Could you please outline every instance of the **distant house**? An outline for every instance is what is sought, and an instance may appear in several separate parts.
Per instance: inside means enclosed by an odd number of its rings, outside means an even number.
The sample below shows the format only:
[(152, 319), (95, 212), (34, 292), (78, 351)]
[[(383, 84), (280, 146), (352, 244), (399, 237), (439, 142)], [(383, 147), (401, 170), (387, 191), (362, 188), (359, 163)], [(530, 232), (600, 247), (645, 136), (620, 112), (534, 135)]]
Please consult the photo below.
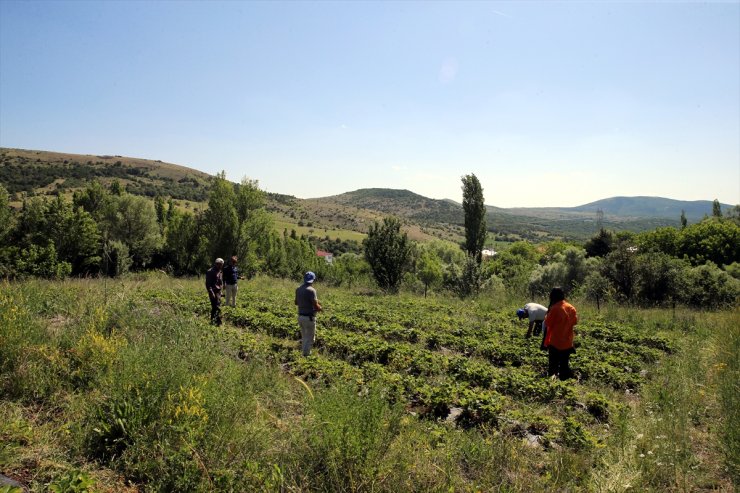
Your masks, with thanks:
[(328, 264), (332, 264), (333, 262), (333, 255), (332, 253), (321, 250), (316, 250), (316, 255), (319, 257), (323, 257)]
[(481, 254), (483, 258), (496, 256), (498, 252), (492, 249), (483, 249), (481, 252)]

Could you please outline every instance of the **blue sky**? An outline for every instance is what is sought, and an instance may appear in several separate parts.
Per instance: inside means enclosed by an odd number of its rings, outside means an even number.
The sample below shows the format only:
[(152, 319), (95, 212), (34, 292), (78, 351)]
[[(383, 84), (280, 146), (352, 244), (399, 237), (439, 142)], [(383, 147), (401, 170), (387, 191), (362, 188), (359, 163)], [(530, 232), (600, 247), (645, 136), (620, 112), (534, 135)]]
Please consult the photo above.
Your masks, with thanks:
[(245, 176), (259, 180), (265, 190), (305, 197), (325, 196), (366, 187), (406, 188), (430, 197), (461, 199), (460, 176), (473, 172), (481, 179), (487, 204), (502, 206), (572, 206), (616, 195), (648, 195), (690, 200), (717, 198), (726, 203), (740, 203), (740, 2), (712, 3), (512, 2), (92, 2), (20, 2), (1, 0), (0, 5), (0, 146), (95, 154), (115, 154), (169, 161), (213, 173), (223, 169), (235, 182)]

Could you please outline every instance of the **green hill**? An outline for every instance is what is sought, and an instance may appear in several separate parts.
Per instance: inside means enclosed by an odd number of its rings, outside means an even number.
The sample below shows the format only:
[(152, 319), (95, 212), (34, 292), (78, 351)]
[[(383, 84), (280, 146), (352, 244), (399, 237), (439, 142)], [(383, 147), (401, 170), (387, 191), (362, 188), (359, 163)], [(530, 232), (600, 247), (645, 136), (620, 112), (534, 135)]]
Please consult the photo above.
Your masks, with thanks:
[[(4, 148), (0, 148), (0, 181), (19, 205), (22, 193), (44, 195), (73, 192), (94, 178), (108, 184), (117, 179), (130, 193), (151, 197), (159, 195), (179, 200), (187, 207), (202, 208), (208, 196), (211, 175), (191, 168), (161, 161), (119, 156), (75, 154)], [(369, 225), (387, 215), (399, 216), (411, 238), (422, 241), (435, 238), (459, 243), (463, 236), (463, 212), (460, 204), (452, 200), (431, 199), (408, 190), (371, 187), (328, 197), (303, 199), (277, 193), (268, 193), (268, 208), (276, 220), (276, 227), (314, 236), (360, 240), (365, 234)], [(657, 197), (613, 197), (575, 207), (523, 208), (504, 208), (487, 206), (487, 222), (489, 230), (496, 239), (505, 241), (563, 239), (583, 240), (592, 236), (600, 225), (616, 231), (645, 231), (661, 226), (677, 226), (683, 209), (691, 222), (711, 213), (711, 201), (681, 201)], [(597, 223), (598, 210), (603, 212), (601, 223)], [(722, 204), (725, 210), (733, 207), (727, 204)]]
[(89, 155), (4, 148), (0, 150), (0, 181), (12, 195), (24, 193), (46, 194), (59, 192), (63, 193), (84, 187), (88, 181), (95, 179), (107, 184), (117, 179), (130, 193), (152, 197), (159, 195), (195, 202), (201, 202), (207, 199), (210, 175), (187, 167), (161, 161), (110, 155)]
[[(534, 241), (539, 241), (556, 238), (583, 240), (591, 236), (597, 231), (596, 210), (591, 211), (584, 206), (577, 208), (515, 208), (511, 209), (487, 206), (487, 223), (489, 230), (500, 240), (528, 239)], [(446, 224), (456, 227), (461, 235), (464, 215), (461, 204), (449, 199), (440, 200), (428, 198), (407, 190), (371, 188), (358, 190), (334, 196), (311, 200), (319, 203), (344, 205), (363, 210), (370, 210), (385, 214), (391, 214), (426, 226)], [(661, 226), (679, 225), (680, 208), (678, 214), (672, 217), (645, 214), (633, 216), (617, 215), (606, 211), (602, 224), (609, 229), (636, 232), (648, 230)]]

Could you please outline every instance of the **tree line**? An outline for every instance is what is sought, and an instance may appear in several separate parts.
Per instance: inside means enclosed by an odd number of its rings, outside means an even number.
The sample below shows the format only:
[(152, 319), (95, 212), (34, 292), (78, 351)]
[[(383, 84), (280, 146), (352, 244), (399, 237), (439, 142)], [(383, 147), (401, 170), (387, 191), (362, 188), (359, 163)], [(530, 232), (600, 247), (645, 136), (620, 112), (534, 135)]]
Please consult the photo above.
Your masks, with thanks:
[(240, 256), (250, 275), (259, 272), (286, 277), (300, 274), (304, 270), (323, 267), (315, 255), (315, 249), (308, 239), (286, 231), (281, 234), (274, 230), (271, 218), (264, 208), (265, 195), (256, 181), (245, 180), (238, 184), (230, 183), (222, 173), (213, 180), (206, 210), (193, 212), (178, 210), (173, 200), (157, 196), (153, 201), (127, 192), (115, 180), (108, 188), (95, 180), (69, 198), (62, 196), (25, 198), (20, 209), (16, 211), (8, 207), (9, 197), (7, 190), (0, 185), (0, 276), (14, 278), (27, 275), (61, 279), (66, 276), (119, 275), (130, 270), (161, 269), (176, 275), (191, 275), (203, 272), (216, 257)]
[(53, 278), (96, 275), (118, 276), (130, 270), (160, 269), (175, 275), (202, 274), (216, 257), (238, 256), (246, 276), (260, 274), (297, 279), (307, 270), (314, 270), (322, 281), (335, 285), (374, 284), (391, 293), (403, 289), (419, 292), (446, 291), (465, 298), (485, 290), (532, 298), (543, 295), (556, 284), (571, 292), (598, 301), (609, 300), (644, 305), (683, 303), (701, 308), (735, 304), (740, 293), (740, 218), (733, 211), (727, 218), (718, 213), (695, 224), (660, 228), (640, 234), (600, 230), (584, 244), (555, 241), (536, 245), (525, 241), (515, 242), (489, 259), (480, 254), (488, 239), (482, 186), (473, 174), (462, 177), (466, 238), (460, 245), (439, 241), (420, 243), (409, 241), (398, 218), (389, 217), (372, 225), (362, 246), (338, 250), (332, 266), (316, 255), (316, 249), (333, 246), (330, 240), (276, 231), (265, 205), (266, 195), (253, 180), (233, 184), (221, 174), (213, 178), (205, 211), (181, 211), (172, 200), (157, 196), (154, 201), (128, 193), (115, 181), (107, 187), (94, 180), (67, 200), (64, 196), (26, 198), (19, 211), (8, 208), (8, 192), (0, 185), (0, 276), (7, 278), (30, 276)]

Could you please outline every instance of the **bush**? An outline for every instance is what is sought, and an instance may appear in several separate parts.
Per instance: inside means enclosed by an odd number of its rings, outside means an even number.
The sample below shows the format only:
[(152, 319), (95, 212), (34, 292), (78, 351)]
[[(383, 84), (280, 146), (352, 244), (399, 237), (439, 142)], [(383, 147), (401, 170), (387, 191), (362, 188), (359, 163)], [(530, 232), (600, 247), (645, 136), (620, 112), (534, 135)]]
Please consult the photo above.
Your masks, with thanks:
[(703, 308), (715, 308), (723, 306), (730, 306), (736, 303), (740, 293), (740, 282), (713, 264), (709, 263), (689, 270), (687, 274), (687, 287), (681, 297), (683, 301), (692, 306)]
[(300, 438), (301, 445), (308, 449), (297, 455), (305, 458), (307, 489), (318, 491), (356, 491), (361, 488), (371, 490), (373, 482), (377, 481), (376, 473), (391, 444), (399, 432), (403, 409), (399, 406), (389, 406), (379, 389), (371, 389), (364, 395), (359, 395), (356, 388), (349, 386), (340, 386), (320, 393), (308, 408), (312, 418), (306, 429), (307, 436)]

